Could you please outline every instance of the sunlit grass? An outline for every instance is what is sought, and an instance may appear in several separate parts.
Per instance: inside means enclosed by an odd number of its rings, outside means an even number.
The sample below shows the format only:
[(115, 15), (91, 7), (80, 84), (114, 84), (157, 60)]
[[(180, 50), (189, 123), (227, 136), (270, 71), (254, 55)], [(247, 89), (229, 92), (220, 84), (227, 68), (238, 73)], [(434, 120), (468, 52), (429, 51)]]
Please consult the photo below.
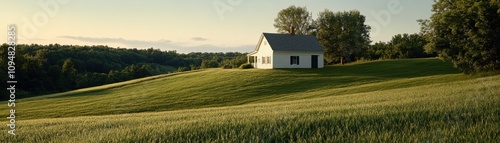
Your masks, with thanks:
[[(459, 74), (450, 64), (436, 59), (417, 59), (415, 60), (395, 60), (371, 62), (340, 66), (333, 66), (315, 70), (307, 69), (292, 69), (264, 70), (252, 69), (248, 70), (234, 69), (230, 70), (212, 69), (195, 72), (170, 75), (162, 75), (118, 83), (57, 94), (19, 100), (18, 107), (19, 117), (25, 119), (71, 117), (93, 115), (101, 115), (176, 110), (239, 105), (251, 103), (256, 103), (332, 96), (407, 87), (418, 85), (447, 82), (468, 79), (472, 77)], [(0, 106), (0, 110), (7, 110), (7, 107)]]
[[(500, 75), (495, 73), (487, 75), (467, 76), (459, 74), (446, 63), (435, 59), (416, 59), (372, 62), (341, 66), (335, 66), (317, 70), (227, 70), (215, 69), (166, 77), (161, 77), (90, 92), (53, 96), (43, 98), (19, 100), (19, 116), (16, 136), (0, 134), (0, 142), (192, 142), (196, 141), (211, 142), (496, 142), (500, 139)], [(0, 111), (8, 111), (3, 106)], [(4, 119), (0, 124), (7, 124)]]

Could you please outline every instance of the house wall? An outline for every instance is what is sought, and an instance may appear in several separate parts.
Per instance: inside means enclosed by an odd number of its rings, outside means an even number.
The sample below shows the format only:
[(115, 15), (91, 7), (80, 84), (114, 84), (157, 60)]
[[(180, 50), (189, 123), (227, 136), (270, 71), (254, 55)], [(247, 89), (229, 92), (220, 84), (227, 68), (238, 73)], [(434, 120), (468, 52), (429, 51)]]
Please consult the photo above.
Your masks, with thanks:
[[(324, 66), (324, 57), (323, 52), (298, 52), (280, 51), (274, 51), (273, 56), (273, 68), (311, 68), (311, 55), (318, 55), (318, 68), (323, 68)], [(290, 62), (290, 56), (299, 56), (299, 65), (291, 65)]]
[[(257, 61), (255, 61), (255, 68), (264, 69), (272, 69), (273, 67), (274, 62), (272, 61), (274, 60), (273, 55), (273, 51), (267, 41), (265, 37), (264, 37), (259, 45), (258, 52), (253, 55), (251, 55), (257, 57)], [(271, 60), (270, 64), (262, 64), (262, 57), (267, 58), (265, 57), (270, 57), (271, 59)]]

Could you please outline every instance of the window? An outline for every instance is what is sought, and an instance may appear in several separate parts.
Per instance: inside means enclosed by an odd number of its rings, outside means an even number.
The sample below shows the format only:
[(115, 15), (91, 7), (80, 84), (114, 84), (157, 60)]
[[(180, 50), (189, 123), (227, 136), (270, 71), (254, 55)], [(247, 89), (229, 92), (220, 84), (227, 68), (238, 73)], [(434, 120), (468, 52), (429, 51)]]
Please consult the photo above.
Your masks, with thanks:
[(271, 57), (269, 56), (265, 57), (261, 57), (262, 61), (262, 64), (271, 64)]
[(299, 56), (290, 56), (290, 65), (299, 65), (299, 60), (300, 62)]

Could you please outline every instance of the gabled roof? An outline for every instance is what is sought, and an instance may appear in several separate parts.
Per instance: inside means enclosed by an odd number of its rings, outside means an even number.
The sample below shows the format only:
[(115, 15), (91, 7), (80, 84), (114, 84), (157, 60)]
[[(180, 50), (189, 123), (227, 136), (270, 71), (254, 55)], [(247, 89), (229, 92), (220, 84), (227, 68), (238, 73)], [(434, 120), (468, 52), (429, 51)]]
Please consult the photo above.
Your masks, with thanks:
[(251, 54), (255, 53), (257, 52), (261, 42), (262, 42), (263, 37), (265, 37), (273, 51), (295, 51), (316, 52), (324, 52), (324, 49), (315, 36), (311, 35), (295, 35), (287, 34), (267, 33), (263, 33), (256, 48), (254, 52), (250, 53)]

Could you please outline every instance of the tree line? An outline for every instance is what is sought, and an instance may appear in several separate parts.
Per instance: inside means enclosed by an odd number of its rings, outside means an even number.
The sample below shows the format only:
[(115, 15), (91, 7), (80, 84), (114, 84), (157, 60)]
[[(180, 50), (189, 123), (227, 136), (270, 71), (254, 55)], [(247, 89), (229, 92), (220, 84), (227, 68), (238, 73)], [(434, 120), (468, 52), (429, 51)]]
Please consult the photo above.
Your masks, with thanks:
[[(246, 54), (237, 52), (217, 53), (209, 53), (195, 52), (184, 54), (173, 51), (163, 51), (151, 48), (147, 49), (136, 49), (114, 48), (106, 46), (88, 46), (66, 45), (53, 44), (45, 45), (34, 44), (28, 45), (16, 45), (16, 55), (15, 62), (17, 82), (16, 87), (17, 98), (22, 98), (51, 93), (60, 92), (112, 83), (154, 75), (180, 71), (222, 67), (229, 68), (237, 67), (246, 62)], [(0, 52), (0, 69), (7, 69), (7, 44), (2, 44)], [(6, 87), (7, 74), (0, 76), (2, 82), (2, 87)], [(6, 91), (2, 90), (2, 94), (7, 95)], [(5, 99), (6, 95), (0, 98)]]
[(435, 54), (430, 54), (424, 53), (424, 48), (426, 41), (424, 37), (419, 34), (400, 34), (396, 35), (388, 42), (378, 42), (372, 45), (369, 34), (371, 28), (365, 24), (365, 16), (356, 10), (347, 11), (333, 12), (327, 9), (318, 13), (317, 19), (312, 19), (311, 14), (306, 7), (297, 7), (293, 5), (279, 12), (275, 20), (274, 28), (277, 28), (279, 33), (291, 33), (291, 27), (295, 28), (296, 34), (311, 35), (315, 35), (325, 49), (325, 63), (330, 64), (342, 64), (362, 60), (392, 59), (405, 58), (422, 58), (435, 56)]
[(421, 26), (420, 33), (408, 34), (407, 33), (394, 35), (390, 41), (386, 42), (378, 42), (371, 44), (369, 33), (370, 27), (365, 24), (365, 16), (361, 14), (357, 10), (334, 12), (327, 9), (318, 13), (317, 19), (312, 19), (312, 13), (308, 12), (306, 7), (297, 7), (293, 5), (280, 11), (275, 19), (274, 26), (279, 33), (291, 33), (291, 27), (295, 28), (295, 34), (300, 34), (315, 35), (325, 49), (325, 63), (330, 64), (342, 64), (362, 60), (392, 59), (411, 58), (439, 57), (452, 62), (456, 68), (466, 74), (484, 71), (500, 70), (500, 1), (496, 0), (475, 1), (467, 0), (459, 0), (455, 1), (436, 1), (432, 8), (433, 13), (430, 19), (416, 20)]

